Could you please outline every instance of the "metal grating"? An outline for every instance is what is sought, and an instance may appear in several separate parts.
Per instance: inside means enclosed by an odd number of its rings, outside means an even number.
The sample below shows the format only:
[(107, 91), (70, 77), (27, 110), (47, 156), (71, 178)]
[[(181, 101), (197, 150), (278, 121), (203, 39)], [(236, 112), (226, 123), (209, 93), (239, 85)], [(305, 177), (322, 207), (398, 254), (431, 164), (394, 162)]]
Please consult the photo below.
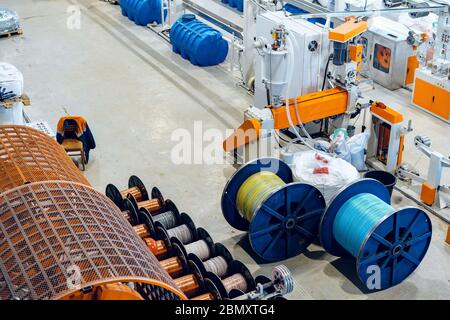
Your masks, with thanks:
[(133, 229), (110, 199), (90, 187), (81, 184), (61, 181), (48, 181), (28, 184), (8, 191), (0, 195), (0, 299), (59, 299), (88, 288), (107, 283), (124, 282), (134, 282), (141, 293), (147, 293), (146, 299), (170, 299), (185, 298), (168, 274), (163, 270), (158, 261), (149, 251), (142, 240), (134, 233)]
[(27, 183), (40, 181), (57, 180), (72, 181), (81, 183), (86, 185), (90, 184), (63, 149), (56, 141), (44, 133), (32, 128), (26, 126), (12, 125), (0, 126), (0, 193), (10, 189)]

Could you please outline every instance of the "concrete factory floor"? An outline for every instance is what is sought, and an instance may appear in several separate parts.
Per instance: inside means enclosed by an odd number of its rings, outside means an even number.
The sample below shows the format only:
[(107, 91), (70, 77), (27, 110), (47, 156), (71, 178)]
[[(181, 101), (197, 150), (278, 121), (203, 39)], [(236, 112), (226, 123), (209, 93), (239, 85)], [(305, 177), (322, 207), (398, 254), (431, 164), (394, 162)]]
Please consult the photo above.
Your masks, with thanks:
[[(170, 46), (158, 36), (147, 29), (136, 25), (121, 15), (119, 7), (96, 0), (63, 1), (47, 0), (2, 0), (1, 5), (17, 10), (21, 17), (25, 35), (0, 40), (0, 60), (14, 64), (24, 73), (25, 90), (31, 98), (33, 105), (25, 110), (32, 120), (45, 120), (55, 129), (58, 118), (66, 114), (83, 115), (87, 119), (96, 139), (97, 147), (91, 154), (91, 160), (85, 173), (94, 187), (102, 191), (109, 182), (124, 187), (130, 174), (137, 174), (149, 186), (158, 185), (166, 197), (174, 200), (180, 209), (190, 214), (197, 225), (206, 228), (216, 241), (223, 242), (237, 258), (247, 264), (254, 274), (270, 274), (273, 264), (259, 265), (237, 244), (243, 234), (228, 225), (221, 214), (220, 200), (224, 185), (235, 169), (230, 165), (208, 164), (177, 165), (171, 161), (171, 151), (180, 141), (171, 138), (177, 128), (184, 128), (193, 134), (195, 121), (201, 121), (203, 129), (216, 128), (222, 131), (236, 127), (242, 119), (242, 112), (251, 102), (251, 97), (236, 85), (236, 80), (224, 72), (227, 66), (199, 69), (171, 52)], [(413, 275), (396, 287), (378, 293), (366, 294), (355, 278), (354, 262), (342, 260), (325, 253), (320, 246), (312, 245), (306, 254), (281, 262), (290, 268), (296, 280), (295, 292), (287, 298), (294, 299), (450, 299), (450, 247), (444, 243), (447, 224), (432, 215), (433, 236), (430, 248), (423, 262)], [(404, 112), (405, 116), (414, 120), (416, 131), (409, 136), (406, 147), (406, 159), (426, 173), (427, 160), (414, 149), (412, 141), (414, 135), (422, 133), (430, 136), (436, 150), (448, 155), (450, 148), (450, 127), (419, 110), (403, 107), (405, 91), (393, 92), (378, 90), (377, 98)], [(81, 30), (70, 30), (67, 26), (74, 3), (81, 7)], [(402, 206), (416, 205), (396, 192), (394, 202)]]

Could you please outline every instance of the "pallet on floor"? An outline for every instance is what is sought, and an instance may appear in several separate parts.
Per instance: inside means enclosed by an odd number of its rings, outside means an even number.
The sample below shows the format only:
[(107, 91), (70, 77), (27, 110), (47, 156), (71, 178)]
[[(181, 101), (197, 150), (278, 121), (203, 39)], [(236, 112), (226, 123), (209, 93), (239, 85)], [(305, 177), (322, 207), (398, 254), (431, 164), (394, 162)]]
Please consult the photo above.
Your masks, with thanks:
[(0, 33), (0, 38), (8, 38), (12, 36), (18, 35), (22, 35), (23, 34), (23, 30), (21, 29), (17, 29), (19, 30), (14, 31), (1, 34)]

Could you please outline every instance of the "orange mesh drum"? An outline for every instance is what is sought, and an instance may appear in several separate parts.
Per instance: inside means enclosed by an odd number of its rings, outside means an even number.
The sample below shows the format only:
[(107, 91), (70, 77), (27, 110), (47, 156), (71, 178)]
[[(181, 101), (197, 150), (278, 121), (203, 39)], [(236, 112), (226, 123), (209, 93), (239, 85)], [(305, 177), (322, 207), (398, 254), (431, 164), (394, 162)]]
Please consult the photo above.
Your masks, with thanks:
[[(117, 287), (121, 283), (132, 284), (132, 291), (146, 299), (185, 299), (184, 295), (176, 286), (174, 282), (123, 217), (117, 207), (104, 195), (87, 186), (76, 183), (60, 181), (35, 182), (21, 186), (0, 194), (0, 299), (94, 299), (109, 295), (103, 291), (113, 288), (110, 293), (125, 291)], [(89, 292), (97, 292), (103, 293), (89, 296)]]
[(73, 181), (88, 185), (90, 184), (63, 149), (56, 141), (46, 134), (35, 129), (26, 126), (12, 125), (0, 126), (0, 192), (31, 182), (55, 180)]

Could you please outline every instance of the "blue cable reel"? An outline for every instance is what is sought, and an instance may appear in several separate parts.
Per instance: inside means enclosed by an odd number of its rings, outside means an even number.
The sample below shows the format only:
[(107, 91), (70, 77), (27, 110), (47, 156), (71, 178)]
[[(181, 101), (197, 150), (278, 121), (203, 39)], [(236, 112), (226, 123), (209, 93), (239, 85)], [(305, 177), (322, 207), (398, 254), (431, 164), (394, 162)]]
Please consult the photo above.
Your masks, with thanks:
[(356, 268), (359, 279), (371, 290), (383, 290), (399, 284), (411, 274), (417, 268), (424, 257), (431, 241), (432, 229), (431, 222), (427, 214), (418, 208), (408, 207), (397, 210), (390, 206), (390, 193), (384, 185), (373, 179), (361, 179), (343, 188), (330, 202), (322, 218), (320, 229), (320, 237), (324, 249), (331, 254), (340, 257), (354, 257), (356, 261)]
[[(321, 217), (325, 208), (325, 201), (320, 191), (312, 185), (303, 183), (293, 182), (292, 171), (286, 163), (276, 158), (261, 158), (248, 163), (235, 172), (226, 185), (222, 195), (221, 204), (223, 214), (228, 223), (233, 227), (242, 231), (248, 231), (249, 241), (254, 252), (265, 261), (278, 261), (292, 257), (304, 252), (309, 245), (317, 238)], [(239, 193), (242, 185), (257, 174), (262, 173), (274, 173), (272, 180), (278, 180), (276, 187), (263, 191), (265, 192), (258, 202), (249, 200), (250, 207), (258, 205), (249, 215), (243, 214), (237, 205)]]

